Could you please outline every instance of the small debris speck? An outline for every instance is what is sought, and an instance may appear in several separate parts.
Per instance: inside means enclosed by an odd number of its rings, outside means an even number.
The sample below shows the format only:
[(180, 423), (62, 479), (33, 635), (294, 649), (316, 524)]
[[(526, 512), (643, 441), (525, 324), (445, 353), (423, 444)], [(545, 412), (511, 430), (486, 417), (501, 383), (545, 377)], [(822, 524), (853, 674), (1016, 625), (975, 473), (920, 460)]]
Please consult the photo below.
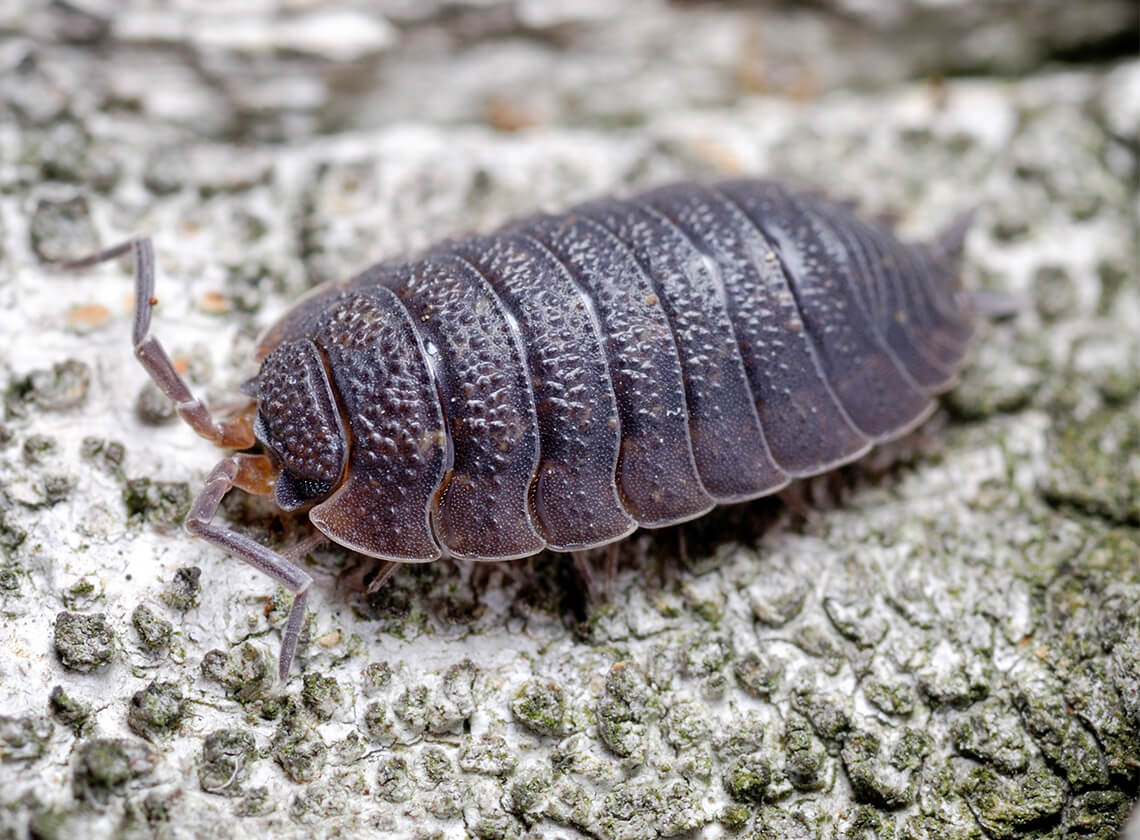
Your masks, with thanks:
[(191, 567), (181, 567), (176, 570), (171, 580), (161, 595), (162, 600), (173, 609), (184, 612), (198, 606), (201, 590), (201, 570), (198, 566)]

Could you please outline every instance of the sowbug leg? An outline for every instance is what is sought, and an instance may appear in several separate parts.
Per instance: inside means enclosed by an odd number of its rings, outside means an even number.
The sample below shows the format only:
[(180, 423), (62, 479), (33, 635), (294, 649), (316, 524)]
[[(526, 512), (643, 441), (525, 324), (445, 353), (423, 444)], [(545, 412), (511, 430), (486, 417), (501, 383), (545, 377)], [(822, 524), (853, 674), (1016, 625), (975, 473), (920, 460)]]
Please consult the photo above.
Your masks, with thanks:
[(383, 565), (377, 568), (377, 574), (369, 583), (366, 590), (366, 595), (372, 595), (379, 591), (398, 569), (400, 564), (390, 561), (381, 561)]
[(160, 391), (173, 402), (180, 417), (201, 436), (223, 448), (244, 449), (253, 445), (254, 441), (249, 416), (242, 416), (232, 419), (216, 420), (204, 403), (195, 397), (160, 343), (150, 332), (151, 317), (156, 300), (154, 296), (155, 276), (154, 248), (148, 236), (127, 241), (89, 256), (60, 264), (63, 269), (76, 269), (90, 266), (116, 258), (130, 251), (134, 261), (134, 275), (136, 287), (133, 338), (135, 355)]
[(235, 486), (246, 487), (262, 480), (266, 460), (264, 456), (236, 454), (224, 459), (215, 466), (206, 479), (205, 485), (193, 504), (184, 526), (190, 534), (203, 538), (237, 557), (280, 584), (295, 595), (283, 632), (279, 663), (279, 678), (283, 681), (287, 678), (296, 650), (306, 611), (308, 592), (312, 579), (307, 573), (292, 564), (278, 553), (244, 535), (228, 529), (210, 524), (223, 496)]
[(612, 602), (615, 600), (616, 588), (616, 583), (619, 566), (620, 554), (620, 542), (614, 542), (606, 546), (605, 552), (605, 587), (604, 592), (605, 600)]
[(575, 568), (581, 580), (584, 584), (589, 598), (594, 601), (601, 600), (600, 593), (600, 588), (595, 576), (590, 552), (583, 550), (576, 550), (570, 552)]

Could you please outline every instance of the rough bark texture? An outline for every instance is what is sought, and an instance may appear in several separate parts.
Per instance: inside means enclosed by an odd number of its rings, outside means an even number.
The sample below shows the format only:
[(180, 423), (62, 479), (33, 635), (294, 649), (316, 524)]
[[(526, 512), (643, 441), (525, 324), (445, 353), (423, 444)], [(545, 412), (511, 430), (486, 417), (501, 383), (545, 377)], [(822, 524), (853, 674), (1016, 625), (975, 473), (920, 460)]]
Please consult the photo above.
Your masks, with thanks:
[[(662, 837), (1113, 838), (1140, 785), (1140, 276), (1138, 261), (1140, 61), (1113, 57), (1134, 48), (1135, 2), (814, 3), (809, 10), (704, 3), (604, 2), (259, 3), (225, 14), (218, 3), (15, 3), (0, 8), (0, 337), (0, 837)], [(798, 507), (767, 501), (725, 509), (682, 528), (640, 533), (623, 545), (611, 601), (589, 594), (566, 556), (482, 567), (444, 562), (404, 570), (371, 602), (361, 596), (356, 557), (321, 549), (304, 560), (317, 582), (299, 664), (286, 685), (275, 685), (273, 660), (288, 599), (239, 563), (183, 535), (178, 524), (217, 453), (175, 422), (130, 356), (130, 278), (123, 265), (66, 275), (48, 265), (141, 232), (154, 235), (159, 257), (157, 331), (201, 394), (222, 401), (251, 372), (255, 336), (308, 287), (461, 230), (486, 228), (509, 217), (685, 176), (774, 173), (896, 216), (904, 233), (928, 237), (967, 207), (979, 208), (965, 253), (967, 285), (1017, 295), (1026, 305), (1013, 321), (984, 326), (964, 378), (919, 436), (802, 491)], [(282, 549), (308, 534), (307, 525), (235, 492), (218, 517)]]

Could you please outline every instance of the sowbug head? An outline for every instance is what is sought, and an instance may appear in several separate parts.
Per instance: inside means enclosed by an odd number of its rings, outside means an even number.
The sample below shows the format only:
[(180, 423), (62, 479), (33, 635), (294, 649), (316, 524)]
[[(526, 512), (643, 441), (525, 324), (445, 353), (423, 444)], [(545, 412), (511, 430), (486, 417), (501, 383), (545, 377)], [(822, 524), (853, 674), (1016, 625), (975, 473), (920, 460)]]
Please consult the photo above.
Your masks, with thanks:
[(304, 510), (328, 497), (341, 481), (345, 471), (349, 447), (345, 425), (331, 387), (323, 358), (314, 344), (305, 338), (280, 344), (263, 360), (256, 384), (258, 410), (254, 426), (255, 437), (281, 469), (275, 488), (275, 501), (283, 511)]

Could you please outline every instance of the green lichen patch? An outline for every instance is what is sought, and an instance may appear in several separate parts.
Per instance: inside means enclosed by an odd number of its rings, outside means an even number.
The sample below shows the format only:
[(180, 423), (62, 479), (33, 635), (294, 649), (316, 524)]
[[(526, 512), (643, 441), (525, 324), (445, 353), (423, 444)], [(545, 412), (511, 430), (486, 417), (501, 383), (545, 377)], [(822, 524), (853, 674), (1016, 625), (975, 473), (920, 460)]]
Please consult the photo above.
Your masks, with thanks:
[(241, 797), (234, 805), (234, 815), (240, 817), (261, 817), (266, 816), (275, 810), (277, 804), (271, 797), (268, 788), (264, 786), (254, 786), (246, 789)]
[(33, 210), (29, 228), (30, 246), (39, 258), (47, 262), (59, 262), (84, 256), (98, 249), (98, 240), (92, 223), (87, 198), (81, 194), (62, 199), (41, 198)]
[(106, 805), (113, 797), (124, 794), (132, 781), (145, 778), (155, 769), (159, 756), (147, 743), (129, 739), (107, 738), (95, 738), (82, 743), (76, 751), (72, 782), (75, 795), (79, 798), (98, 805)]
[(139, 604), (131, 613), (131, 623), (137, 635), (141, 648), (151, 654), (160, 654), (169, 649), (173, 633), (173, 626), (171, 622), (159, 616), (145, 604)]
[[(14, 593), (19, 591), (22, 573), (19, 567), (11, 565), (0, 565), (0, 593)], [(4, 526), (2, 520), (0, 520), (0, 533)]]
[(791, 695), (792, 707), (807, 719), (819, 737), (826, 742), (837, 742), (850, 730), (853, 712), (850, 701), (838, 694), (818, 689), (810, 684), (801, 684), (796, 686)]
[(982, 840), (986, 837), (979, 827), (977, 822), (967, 806), (959, 800), (934, 800), (924, 806), (924, 812), (906, 816), (901, 822), (900, 837), (904, 840), (924, 840), (928, 838), (940, 840)]
[(84, 673), (97, 669), (111, 662), (114, 657), (114, 634), (104, 613), (81, 614), (64, 611), (57, 614), (54, 629), (54, 649), (59, 660), (66, 668)]
[[(1140, 719), (1129, 715), (1118, 691), (1114, 688), (1110, 662), (1103, 659), (1086, 661), (1070, 676), (1065, 686), (1065, 699), (1070, 709), (1088, 727), (1104, 754), (1105, 765), (1111, 777), (1125, 785), (1134, 784), (1140, 775)], [(1132, 692), (1140, 692), (1140, 685), (1132, 683)]]
[(765, 757), (759, 754), (740, 756), (731, 764), (722, 777), (725, 790), (736, 801), (758, 803), (764, 801), (769, 786), (772, 780), (772, 771)]
[(362, 672), (362, 688), (366, 696), (374, 696), (391, 685), (394, 673), (392, 667), (386, 662), (371, 662), (366, 665)]
[[(23, 543), (26, 538), (26, 531), (11, 523), (7, 517), (14, 504), (1, 482), (0, 484), (0, 550), (6, 557), (12, 557), (16, 551)], [(0, 590), (15, 592), (19, 587), (18, 575), (14, 567), (0, 567)]]
[(124, 816), (120, 830), (126, 836), (141, 834), (153, 836), (169, 836), (179, 827), (185, 824), (185, 812), (186, 804), (183, 791), (179, 789), (161, 788), (149, 791), (142, 796), (129, 798), (125, 801)]
[[(66, 840), (84, 836), (90, 829), (89, 808), (72, 803), (48, 805), (30, 797), (25, 801), (32, 808), (27, 820), (27, 832), (29, 837), (35, 840)], [(17, 833), (12, 836), (22, 836)]]
[(539, 735), (553, 736), (563, 734), (567, 709), (565, 695), (560, 685), (552, 680), (530, 679), (523, 684), (514, 695), (511, 704), (511, 710), (515, 720)]
[(1118, 298), (1123, 290), (1127, 288), (1130, 282), (1134, 283), (1136, 278), (1135, 263), (1128, 265), (1122, 260), (1112, 257), (1107, 257), (1097, 263), (1095, 269), (1097, 278), (1100, 284), (1101, 292), (1097, 305), (1097, 314), (1101, 316), (1107, 316), (1111, 314)]
[(898, 672), (881, 657), (876, 657), (871, 666), (871, 672), (864, 679), (861, 685), (864, 697), (877, 708), (890, 715), (905, 717), (914, 711), (917, 700), (916, 691), (911, 682)]
[(786, 721), (783, 740), (784, 756), (783, 773), (792, 786), (800, 790), (818, 790), (826, 786), (831, 775), (830, 767), (831, 761), (824, 746), (814, 735), (807, 721), (801, 715), (791, 714)]
[(703, 633), (687, 639), (687, 643), (683, 645), (682, 676), (697, 679), (720, 676), (723, 668), (733, 658), (733, 650), (730, 640), (720, 634), (707, 634)]
[[(107, 192), (113, 188), (121, 176), (122, 164), (116, 153), (117, 148), (91, 136), (90, 132), (78, 121), (67, 114), (62, 121), (45, 125), (41, 131), (29, 137), (23, 149), (21, 162), (38, 170), (37, 180), (59, 181), (87, 185), (101, 192)], [(87, 21), (98, 27), (103, 22), (88, 18)]]
[(753, 813), (753, 808), (743, 803), (734, 802), (725, 806), (717, 816), (717, 822), (730, 832), (738, 832), (746, 826)]
[(393, 706), (393, 710), (397, 717), (415, 731), (422, 731), (427, 728), (432, 719), (432, 692), (429, 686), (422, 684), (416, 684), (408, 687), (399, 694)]
[(988, 659), (978, 656), (947, 640), (942, 640), (920, 658), (915, 670), (919, 689), (931, 706), (936, 708), (949, 706), (963, 708), (986, 697), (990, 692), (994, 674)]
[(745, 835), (748, 840), (813, 840), (824, 835), (818, 821), (813, 822), (804, 809), (785, 810), (768, 804), (756, 811), (752, 830)]
[(90, 727), (92, 710), (89, 706), (75, 699), (65, 692), (62, 686), (57, 685), (52, 690), (49, 696), (49, 710), (53, 718), (62, 725), (67, 727), (77, 736), (83, 735)]
[(754, 617), (763, 624), (772, 627), (780, 627), (792, 620), (803, 610), (810, 588), (808, 582), (801, 577), (782, 567), (776, 567), (763, 577), (763, 585), (755, 584), (749, 588), (748, 595)]
[(829, 631), (821, 624), (805, 624), (797, 629), (793, 635), (793, 641), (800, 649), (809, 655), (821, 659), (821, 667), (824, 672), (832, 676), (837, 675), (846, 661), (846, 656), (837, 641)]
[(444, 783), (451, 781), (456, 775), (455, 766), (448, 751), (439, 746), (429, 745), (421, 751), (417, 765), (417, 777), (424, 788), (433, 789)]
[(518, 823), (510, 817), (503, 814), (480, 814), (476, 820), (468, 822), (467, 826), (470, 833), (477, 840), (509, 840), (520, 835)]
[(512, 780), (505, 795), (503, 804), (507, 811), (519, 818), (529, 826), (544, 819), (548, 804), (548, 795), (553, 781), (547, 769), (535, 766), (520, 768)]
[(667, 742), (679, 751), (687, 751), (706, 746), (712, 731), (710, 723), (711, 711), (704, 703), (694, 699), (678, 699), (667, 704), (662, 722), (662, 732)]
[(643, 755), (648, 746), (645, 742), (648, 724), (658, 716), (659, 702), (640, 668), (631, 662), (619, 662), (612, 667), (607, 677), (605, 689), (596, 709), (597, 724), (599, 737), (614, 754), (623, 758), (635, 758)]
[(345, 694), (339, 683), (334, 677), (313, 673), (303, 675), (303, 684), (301, 694), (302, 704), (320, 721), (329, 721), (345, 703)]
[(459, 766), (465, 772), (500, 777), (509, 775), (516, 767), (518, 760), (517, 755), (503, 736), (491, 732), (475, 738), (466, 737), (459, 751)]
[(976, 342), (970, 363), (962, 373), (960, 382), (946, 396), (946, 404), (956, 416), (966, 420), (977, 421), (996, 415), (1017, 412), (1028, 406), (1040, 390), (1044, 375), (1039, 360), (1032, 359), (1020, 360), (1018, 355), (1026, 355), (1026, 345), (1021, 344), (1011, 351), (1008, 334), (990, 334)]
[[(1129, 609), (1128, 596), (1140, 595), (1140, 564), (1135, 563), (1140, 554), (1140, 531), (1128, 528), (1113, 528), (1100, 533), (1087, 554), (1083, 558), (1082, 568), (1074, 571), (1088, 575), (1090, 584), (1098, 590), (1107, 585), (1114, 590), (1106, 594), (1105, 600), (1101, 603), (1099, 620), (1102, 625), (1111, 622), (1117, 628), (1129, 627), (1133, 631), (1140, 630), (1140, 612)], [(1105, 640), (1108, 645), (1116, 638)]]
[(53, 724), (49, 718), (40, 716), (13, 717), (0, 714), (0, 762), (31, 762), (43, 755), (53, 729)]
[(1008, 701), (993, 698), (970, 708), (967, 712), (953, 719), (950, 727), (954, 748), (961, 754), (987, 764), (1008, 775), (1020, 772), (1028, 765), (1029, 755), (1024, 734), (1019, 718), (1010, 710)]
[(1058, 393), (1058, 402), (1075, 406), (1093, 390), (1109, 409), (1127, 409), (1127, 405), (1140, 393), (1140, 335), (1120, 335), (1109, 325), (1101, 329), (1091, 326), (1088, 333), (1077, 341), (1071, 355), (1070, 367), (1066, 372), (1064, 389)]
[(177, 415), (173, 402), (161, 392), (153, 382), (147, 382), (140, 390), (135, 401), (135, 414), (144, 425), (158, 427), (170, 424), (176, 419)]
[(33, 168), (43, 180), (78, 182), (85, 180), (81, 175), (87, 168), (87, 151), (91, 141), (90, 133), (75, 119), (64, 119), (44, 127), (38, 131), (28, 134), (20, 158), (21, 163)]
[(123, 466), (126, 456), (125, 447), (119, 442), (91, 436), (83, 438), (80, 447), (80, 458), (92, 464), (105, 473), (117, 479), (123, 479)]
[(776, 751), (778, 744), (778, 724), (769, 712), (763, 709), (749, 709), (738, 713), (727, 722), (727, 726), (719, 727), (719, 735), (713, 745), (717, 757), (723, 762), (727, 762), (738, 757), (762, 751), (770, 754), (769, 765), (775, 765)]
[(298, 783), (311, 782), (319, 778), (327, 760), (328, 748), (318, 732), (304, 720), (303, 716), (294, 712), (284, 714), (275, 732), (270, 748), (270, 753), (289, 779)]
[(449, 821), (461, 817), (467, 804), (467, 796), (463, 788), (457, 783), (449, 783), (427, 792), (424, 798), (427, 812), (440, 821)]
[(399, 755), (392, 755), (381, 760), (377, 767), (375, 792), (378, 799), (391, 803), (399, 803), (408, 801), (415, 794), (415, 788), (412, 782), (406, 759)]
[(440, 690), (434, 690), (425, 684), (411, 685), (398, 695), (392, 707), (395, 715), (414, 732), (428, 731), (434, 733), (452, 732), (460, 728), (466, 717)]
[(473, 625), (487, 613), (487, 606), (482, 603), (473, 587), (462, 579), (450, 578), (443, 576), (437, 580), (436, 585), (426, 594), (424, 605), (429, 615), (443, 627), (459, 627)]
[(1071, 315), (1076, 309), (1078, 301), (1078, 292), (1075, 280), (1064, 265), (1052, 264), (1042, 264), (1034, 270), (1031, 280), (1031, 292), (1034, 305), (1039, 315), (1047, 322), (1055, 322)]
[(66, 411), (84, 404), (89, 389), (92, 375), (90, 365), (75, 359), (69, 359), (53, 365), (50, 369), (33, 370), (25, 376), (12, 379), (5, 393), (5, 409), (8, 417), (27, 418), (31, 409), (46, 411)]
[(43, 476), (35, 485), (35, 491), (38, 497), (38, 502), (32, 507), (52, 507), (66, 500), (74, 489), (76, 485), (76, 479), (71, 475), (52, 473)]
[(397, 735), (394, 717), (388, 704), (377, 700), (369, 703), (365, 708), (362, 720), (362, 726), (371, 741), (383, 745), (390, 745), (395, 742)]
[(1126, 408), (1100, 410), (1085, 419), (1062, 415), (1055, 420), (1048, 439), (1049, 465), (1040, 482), (1040, 489), (1046, 500), (1053, 504), (1070, 507), (1120, 523), (1140, 524), (1140, 412)]
[(768, 650), (759, 654), (751, 653), (737, 660), (733, 666), (733, 671), (739, 685), (751, 696), (759, 698), (768, 698), (779, 687), (785, 664), (784, 660)]
[(33, 434), (24, 439), (24, 443), (21, 449), (24, 463), (30, 466), (42, 466), (51, 462), (58, 455), (59, 445), (57, 439), (49, 435)]
[(909, 805), (914, 799), (916, 782), (915, 772), (931, 748), (930, 738), (920, 731), (905, 727), (899, 730), (886, 731), (876, 728), (862, 728), (850, 734), (843, 745), (841, 755), (845, 769), (854, 789), (856, 800), (886, 809), (897, 809)]
[(79, 610), (88, 609), (103, 598), (104, 594), (102, 586), (98, 578), (92, 574), (79, 579), (61, 592), (61, 599), (68, 610)]
[(894, 840), (897, 836), (897, 821), (892, 814), (882, 812), (876, 808), (864, 805), (840, 812), (836, 821), (835, 836), (848, 840)]
[(876, 604), (866, 600), (854, 600), (848, 601), (828, 597), (823, 600), (823, 607), (832, 624), (839, 633), (862, 648), (871, 648), (888, 632), (889, 624)]
[(244, 704), (264, 700), (276, 681), (276, 668), (269, 655), (265, 650), (249, 642), (244, 642), (228, 654), (219, 650), (211, 650), (204, 656), (201, 667), (204, 676), (222, 685), (230, 698)]
[(152, 681), (145, 689), (134, 694), (131, 699), (127, 717), (128, 726), (132, 731), (148, 740), (167, 734), (178, 727), (186, 712), (186, 701), (177, 683)]
[(123, 499), (128, 517), (151, 524), (161, 531), (173, 531), (181, 525), (189, 511), (192, 500), (191, 490), (187, 482), (169, 482), (155, 481), (145, 478), (127, 479), (123, 491)]
[(640, 776), (616, 786), (602, 800), (591, 832), (606, 838), (671, 837), (694, 831), (712, 820), (713, 816), (705, 810), (698, 794), (683, 780), (664, 781), (658, 778)]
[(253, 735), (247, 731), (239, 729), (221, 729), (208, 733), (204, 739), (198, 773), (199, 782), (203, 792), (232, 797), (241, 795), (243, 782), (248, 778), (252, 761), (255, 757), (256, 744)]
[(454, 706), (456, 713), (464, 719), (468, 718), (475, 711), (475, 682), (479, 673), (479, 668), (469, 659), (465, 659), (460, 662), (450, 665), (444, 673), (441, 686), (442, 693), (448, 702)]
[(965, 798), (976, 818), (988, 835), (1002, 840), (1015, 837), (1036, 826), (1042, 826), (1058, 819), (1065, 804), (1067, 788), (1063, 780), (1054, 775), (1043, 764), (1035, 763), (1029, 767), (1028, 772), (1015, 778), (1007, 778), (986, 767), (975, 767), (961, 783), (959, 791)]
[(1131, 803), (1129, 797), (1119, 791), (1107, 790), (1089, 792), (1073, 796), (1067, 804), (1062, 816), (1062, 829), (1065, 837), (1089, 838), (1089, 840), (1116, 840), (1127, 817)]
[(1055, 675), (1041, 668), (1024, 666), (1013, 673), (1016, 685), (1012, 700), (1014, 707), (1020, 714), (1025, 728), (1051, 764), (1059, 770), (1076, 790), (1106, 786), (1109, 780), (1105, 759), (1095, 740), (1065, 701), (1063, 686)]

